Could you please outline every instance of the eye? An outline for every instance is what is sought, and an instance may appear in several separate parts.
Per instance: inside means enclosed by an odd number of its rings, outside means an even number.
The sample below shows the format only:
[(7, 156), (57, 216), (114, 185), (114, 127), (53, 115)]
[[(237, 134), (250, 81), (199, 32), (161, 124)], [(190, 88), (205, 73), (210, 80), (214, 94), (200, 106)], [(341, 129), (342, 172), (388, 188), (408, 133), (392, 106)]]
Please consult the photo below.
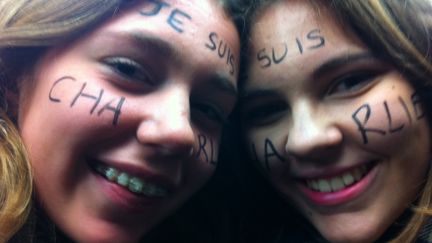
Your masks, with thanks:
[(377, 77), (379, 73), (373, 72), (355, 72), (357, 73), (352, 73), (342, 76), (338, 78), (334, 81), (332, 86), (328, 89), (327, 95), (332, 95), (330, 96), (337, 95), (335, 96), (353, 95), (366, 90), (368, 88), (373, 84)]
[(268, 125), (276, 121), (281, 117), (285, 115), (289, 108), (286, 102), (279, 100), (271, 100), (269, 101), (254, 101), (249, 104), (244, 104), (242, 107), (242, 122), (247, 126), (259, 126)]
[(191, 104), (191, 113), (192, 119), (196, 120), (197, 123), (208, 121), (210, 121), (219, 125), (223, 125), (226, 121), (226, 116), (223, 111), (215, 105), (206, 102), (202, 102), (192, 101)]
[(114, 73), (131, 83), (138, 83), (136, 84), (142, 83), (147, 84), (152, 86), (156, 85), (155, 81), (151, 77), (147, 70), (144, 68), (137, 62), (128, 58), (122, 57), (111, 57), (104, 59), (104, 63), (106, 63)]

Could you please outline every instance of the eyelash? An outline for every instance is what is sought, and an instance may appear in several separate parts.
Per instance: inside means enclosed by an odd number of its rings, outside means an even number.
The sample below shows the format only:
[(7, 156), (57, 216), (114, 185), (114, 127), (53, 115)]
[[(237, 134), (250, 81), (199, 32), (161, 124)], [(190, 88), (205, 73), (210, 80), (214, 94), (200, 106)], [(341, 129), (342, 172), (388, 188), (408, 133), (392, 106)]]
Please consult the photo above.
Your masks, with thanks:
[(196, 102), (192, 101), (191, 104), (192, 110), (196, 110), (199, 112), (198, 117), (195, 117), (196, 112), (192, 112), (191, 115), (194, 118), (199, 120), (198, 122), (197, 120), (198, 126), (201, 121), (200, 122), (199, 118), (201, 114), (211, 121), (217, 123), (218, 125), (222, 125), (226, 123), (227, 121), (226, 117), (222, 111), (218, 108), (213, 105), (203, 102)]
[(276, 121), (288, 111), (289, 107), (285, 102), (281, 101), (267, 101), (269, 102), (263, 101), (265, 102), (260, 102), (255, 105), (250, 105), (249, 107), (245, 107), (242, 116), (243, 123), (247, 125), (268, 125)]
[[(379, 73), (375, 72), (368, 72), (356, 72), (341, 76), (335, 80), (328, 90), (326, 94), (329, 96), (345, 96), (354, 95), (364, 91), (373, 84), (377, 77)], [(342, 88), (341, 85), (345, 85)]]
[(128, 58), (122, 57), (109, 57), (104, 60), (104, 63), (108, 65), (113, 72), (125, 79), (132, 84), (136, 83), (137, 84), (146, 84), (151, 86), (155, 86), (156, 84), (154, 80), (148, 72), (148, 71), (143, 68), (140, 64), (135, 61)]

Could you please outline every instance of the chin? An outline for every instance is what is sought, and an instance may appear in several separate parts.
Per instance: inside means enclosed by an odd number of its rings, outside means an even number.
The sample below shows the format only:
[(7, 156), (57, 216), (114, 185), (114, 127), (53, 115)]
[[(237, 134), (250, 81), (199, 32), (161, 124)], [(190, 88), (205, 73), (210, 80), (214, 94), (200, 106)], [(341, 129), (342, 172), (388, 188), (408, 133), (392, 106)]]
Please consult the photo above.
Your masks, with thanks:
[(99, 235), (95, 235), (79, 236), (76, 240), (77, 242), (94, 243), (110, 243), (114, 242), (119, 243), (129, 243), (138, 242), (140, 238), (141, 237), (134, 237), (130, 235), (117, 235), (107, 234), (103, 235), (97, 234)]
[(333, 243), (362, 243), (373, 242), (377, 241), (384, 232), (377, 232), (379, 231), (375, 228), (367, 229), (362, 229), (359, 227), (354, 227), (350, 229), (345, 229), (333, 230), (333, 232), (322, 232), (323, 237), (327, 240)]
[(73, 242), (94, 243), (110, 243), (114, 242), (119, 243), (131, 243), (138, 242), (146, 234), (143, 231), (139, 232), (134, 232), (117, 229), (113, 228), (109, 230), (107, 229), (98, 229), (90, 227), (86, 230), (82, 230), (79, 232), (73, 232), (76, 234), (71, 234)]

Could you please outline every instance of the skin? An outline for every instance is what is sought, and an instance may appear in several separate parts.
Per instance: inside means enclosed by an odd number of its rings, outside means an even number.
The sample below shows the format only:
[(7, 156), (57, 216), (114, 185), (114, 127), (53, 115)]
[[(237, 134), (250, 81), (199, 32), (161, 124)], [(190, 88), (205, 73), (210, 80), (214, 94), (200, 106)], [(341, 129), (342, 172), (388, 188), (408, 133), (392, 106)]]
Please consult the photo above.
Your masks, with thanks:
[[(287, 202), (295, 206), (318, 230), (330, 242), (372, 242), (378, 239), (414, 200), (424, 181), (430, 155), (430, 129), (419, 102), (413, 102), (412, 97), (415, 91), (410, 83), (393, 67), (374, 57), (366, 46), (355, 36), (333, 19), (330, 12), (322, 7), (319, 14), (305, 1), (280, 1), (265, 9), (257, 17), (252, 27), (249, 75), (242, 88), (243, 102), (242, 114), (246, 141), (250, 148), (250, 156), (258, 161), (258, 167)], [(354, 185), (356, 193), (346, 193), (342, 196), (335, 193), (319, 193), (318, 200), (308, 195), (305, 179), (328, 179), (356, 169), (367, 164), (367, 174)], [(277, 64), (265, 65), (269, 61), (258, 57), (258, 53), (264, 49), (271, 58), (271, 48), (278, 50), (276, 57), (281, 57), (284, 41), (289, 51), (285, 58)], [(320, 29), (319, 35), (325, 39), (325, 44), (318, 48), (305, 48), (319, 42), (307, 38), (307, 33), (315, 29)], [(354, 117), (362, 122), (367, 120), (365, 127), (383, 132), (366, 132), (366, 141)], [(303, 44), (303, 53), (298, 50), (296, 36)], [(366, 108), (358, 109), (364, 106), (370, 107), (370, 117), (366, 119)], [(405, 102), (405, 109), (401, 101)]]
[[(140, 1), (91, 33), (68, 45), (53, 48), (46, 53), (35, 67), (33, 81), (24, 80), (20, 96), (19, 125), (33, 165), (35, 182), (38, 198), (49, 216), (66, 235), (79, 242), (136, 242), (153, 227), (179, 207), (208, 181), (214, 171), (223, 121), (233, 109), (236, 97), (237, 58), (234, 74), (223, 58), (205, 46), (209, 41), (209, 32), (214, 31), (228, 46), (236, 59), (239, 52), (239, 39), (234, 25), (219, 5), (212, 1), (165, 1), (170, 5), (164, 7), (156, 14), (147, 16), (139, 12), (149, 13), (156, 9), (153, 1)], [(95, 162), (107, 164), (142, 178), (169, 191), (166, 196), (158, 197), (137, 195), (99, 175), (89, 165)], [(175, 20), (168, 21), (169, 17), (176, 8)], [(83, 95), (78, 95), (83, 87)]]

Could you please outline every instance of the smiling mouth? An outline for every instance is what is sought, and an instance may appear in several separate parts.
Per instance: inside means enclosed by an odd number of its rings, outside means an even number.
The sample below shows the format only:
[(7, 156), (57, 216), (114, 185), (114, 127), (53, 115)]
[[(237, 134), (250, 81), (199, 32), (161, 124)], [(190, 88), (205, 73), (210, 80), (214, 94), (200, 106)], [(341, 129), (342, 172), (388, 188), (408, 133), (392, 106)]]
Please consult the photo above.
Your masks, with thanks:
[(91, 163), (91, 167), (95, 172), (103, 177), (107, 180), (120, 186), (126, 189), (135, 194), (143, 196), (152, 197), (165, 197), (169, 195), (168, 190), (161, 186), (147, 181), (145, 179), (134, 176), (127, 173), (111, 166), (110, 166), (97, 162), (95, 163)]
[(347, 171), (340, 175), (328, 178), (322, 179), (324, 178), (318, 179), (308, 179), (303, 181), (308, 188), (314, 191), (321, 192), (337, 192), (345, 189), (352, 186), (365, 177), (376, 164), (375, 162), (371, 163), (365, 164)]

